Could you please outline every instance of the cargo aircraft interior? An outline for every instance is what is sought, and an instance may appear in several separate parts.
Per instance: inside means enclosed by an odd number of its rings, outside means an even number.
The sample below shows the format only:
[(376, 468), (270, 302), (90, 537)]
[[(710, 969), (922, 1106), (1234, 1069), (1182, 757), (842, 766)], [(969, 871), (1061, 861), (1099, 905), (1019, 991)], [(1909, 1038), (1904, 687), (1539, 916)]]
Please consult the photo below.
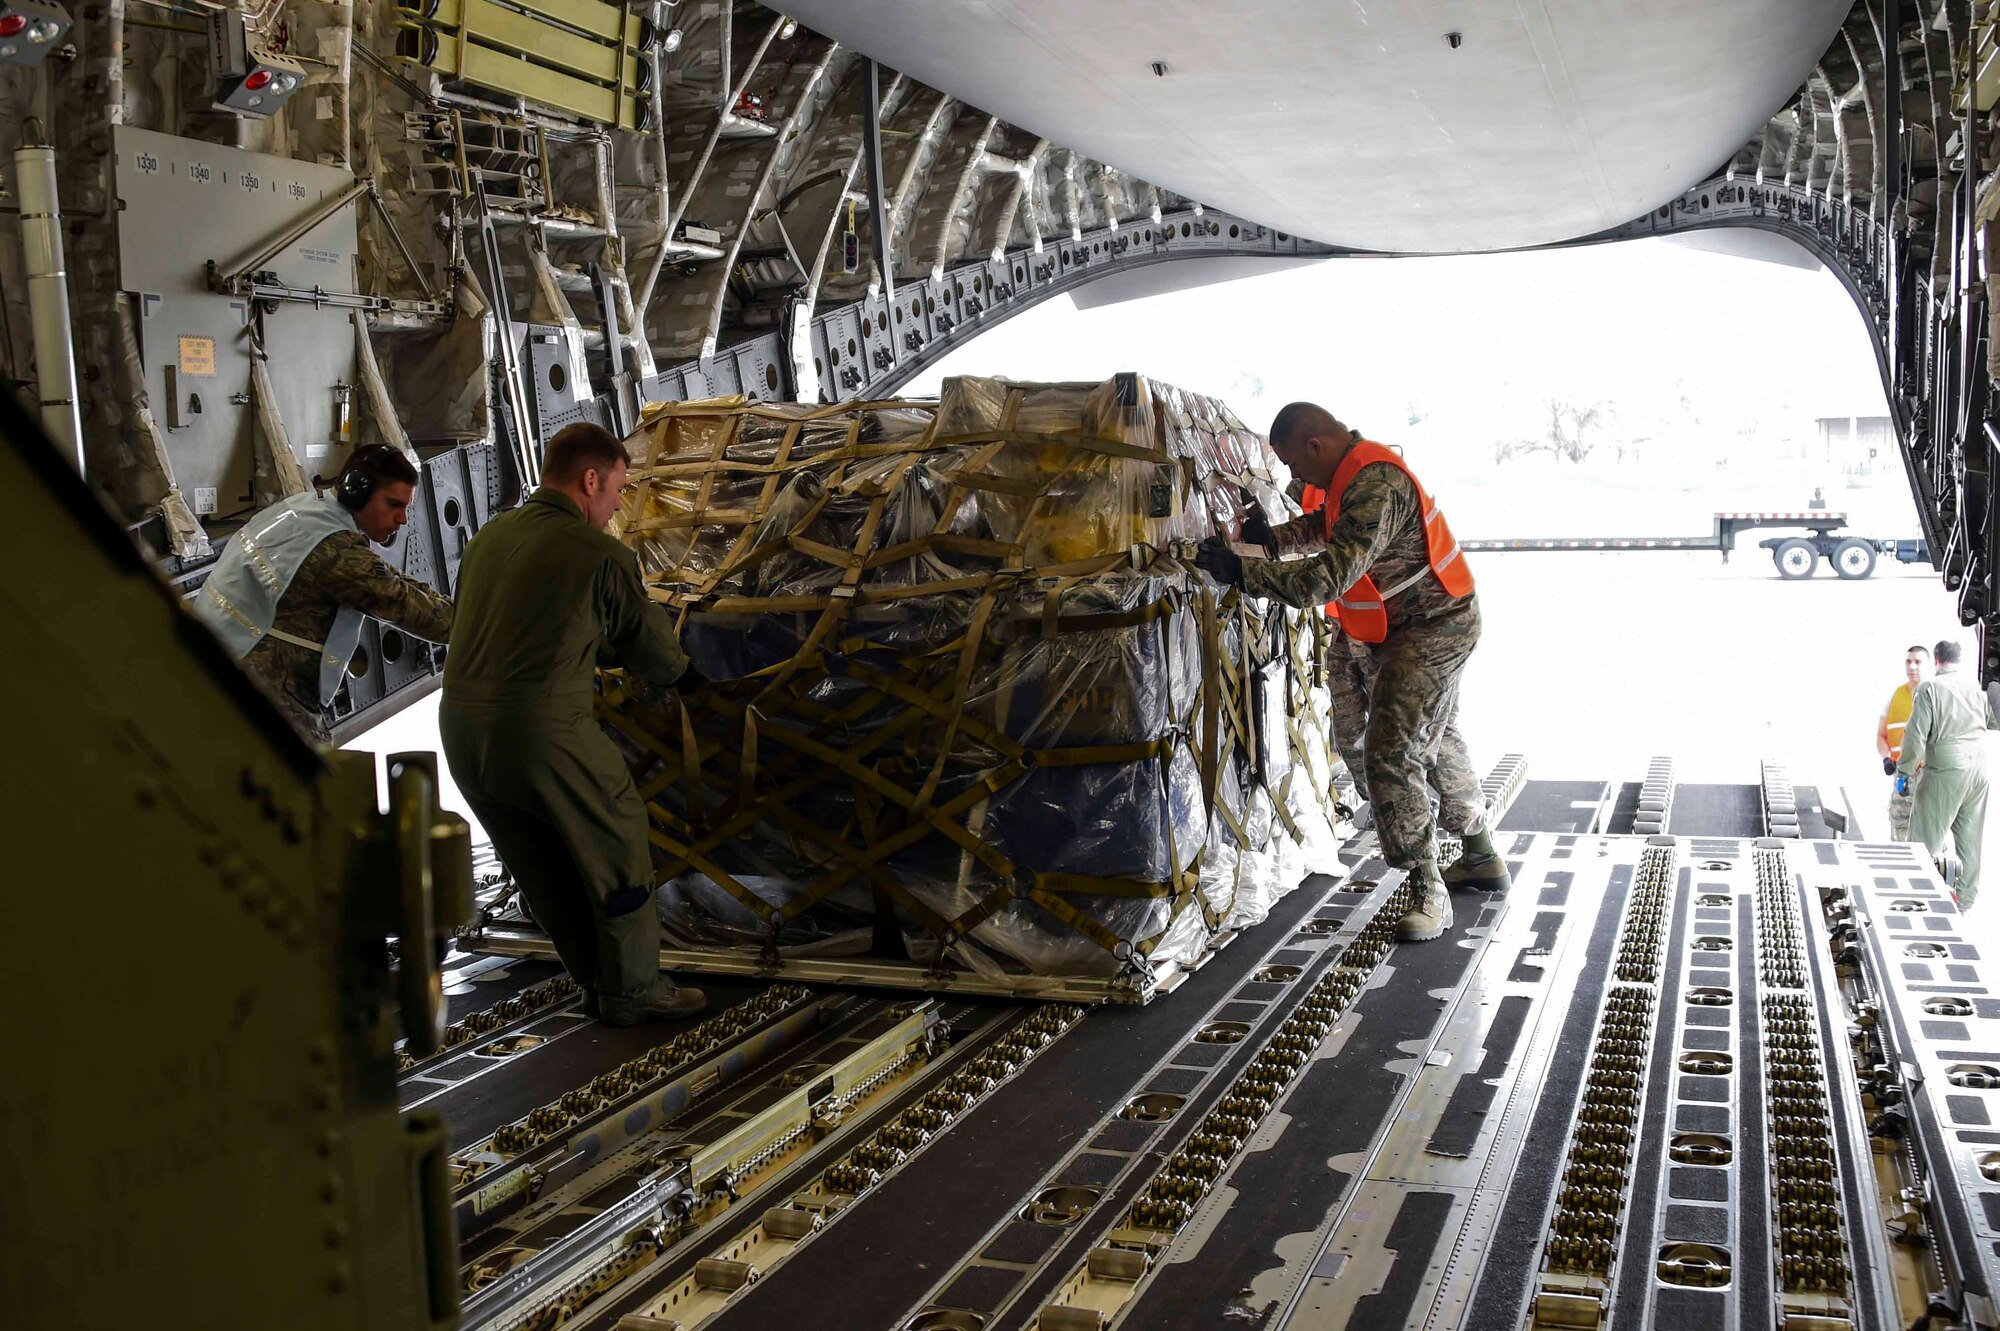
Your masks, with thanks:
[[(4, 985), (20, 1055), (0, 1084), (0, 1324), (372, 1331), (1107, 1331), (1111, 1329), (2000, 1331), (2000, 964), (1921, 845), (1854, 837), (1813, 773), (1753, 762), (1731, 783), (1679, 781), (1671, 754), (1635, 769), (1538, 775), (1534, 753), (1485, 754), (1476, 790), (1510, 889), (1459, 892), (1440, 939), (1408, 940), (1425, 889), (1338, 752), (1335, 621), (1209, 578), (1191, 551), (1301, 514), (1278, 445), (1203, 384), (948, 379), (936, 398), (906, 388), (986, 329), (1086, 287), (1122, 299), (1243, 273), (1385, 255), (1466, 255), (1686, 236), (1748, 256), (1804, 252), (1840, 280), (1874, 356), (1927, 561), (1977, 642), (1965, 670), (2000, 683), (2000, 7), (1985, 0), (1443, 0), (785, 0), (783, 12), (748, 0), (0, 0), (0, 430), (5, 689), (24, 728), (2, 756), (14, 917)], [(296, 572), (261, 515), (346, 492), (359, 453), (384, 448), (416, 477), (380, 560), (470, 613), (482, 531), (504, 538), (579, 423), (624, 442), (630, 478), (607, 528), (697, 672), (677, 690), (607, 667), (580, 713), (642, 807), (662, 968), (706, 993), (703, 1011), (626, 1024), (573, 976), (507, 860), (444, 797), (443, 756), (340, 749), (441, 687), (456, 653), (376, 614), (345, 619), (313, 739), (193, 608), (238, 550), (278, 603)]]

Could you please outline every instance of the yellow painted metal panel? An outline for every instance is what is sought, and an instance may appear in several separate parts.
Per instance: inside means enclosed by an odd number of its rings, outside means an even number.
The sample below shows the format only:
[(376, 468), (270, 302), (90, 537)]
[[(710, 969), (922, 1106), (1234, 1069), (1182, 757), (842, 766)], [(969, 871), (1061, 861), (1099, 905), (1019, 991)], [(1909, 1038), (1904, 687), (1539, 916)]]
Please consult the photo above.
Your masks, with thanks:
[(541, 14), (609, 41), (618, 39), (625, 25), (621, 22), (631, 15), (624, 7), (602, 3), (598, 0), (515, 0), (520, 8)]
[[(550, 27), (531, 15), (539, 14), (588, 34), (607, 44), (618, 40), (622, 32), (624, 43), (637, 49), (644, 26), (639, 16), (622, 7), (597, 3), (593, 0), (519, 0), (512, 9), (532, 11), (520, 16), (546, 30)], [(439, 25), (456, 28), (461, 22), (462, 0), (436, 0), (426, 8), (420, 9), (414, 4), (402, 5), (404, 12)]]
[(435, 33), (440, 39), (435, 55), (431, 59), (407, 61), (445, 76), (461, 78), (494, 90), (517, 95), (545, 106), (629, 130), (638, 127), (638, 100), (627, 91), (608, 88), (485, 46), (455, 40), (450, 33)]
[[(403, 26), (421, 29), (440, 50), (431, 60), (416, 63), (555, 108), (628, 129), (637, 127), (643, 99), (634, 87), (647, 67), (637, 49), (645, 27), (637, 14), (592, 0), (539, 0), (534, 4), (508, 5), (485, 0), (406, 0), (398, 6)], [(576, 86), (579, 79), (617, 88), (615, 101), (605, 89)], [(605, 37), (600, 42), (570, 28), (587, 27)], [(615, 120), (607, 108), (617, 106)]]
[(621, 72), (621, 52), (617, 46), (605, 45), (562, 30), (486, 0), (463, 0), (462, 31), (476, 41), (524, 55), (593, 80), (608, 83), (618, 82)]

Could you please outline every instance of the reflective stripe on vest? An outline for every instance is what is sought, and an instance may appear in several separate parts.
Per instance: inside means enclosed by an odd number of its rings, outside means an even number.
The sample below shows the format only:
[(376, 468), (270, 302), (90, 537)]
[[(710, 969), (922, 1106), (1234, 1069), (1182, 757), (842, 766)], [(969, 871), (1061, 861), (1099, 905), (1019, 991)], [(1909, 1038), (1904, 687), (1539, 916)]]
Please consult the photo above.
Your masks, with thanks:
[[(1425, 540), (1428, 566), (1383, 593), (1366, 572), (1336, 600), (1327, 604), (1326, 613), (1340, 623), (1344, 631), (1362, 643), (1379, 643), (1385, 639), (1388, 627), (1386, 608), (1388, 600), (1410, 588), (1428, 571), (1455, 600), (1471, 594), (1475, 586), (1468, 565), (1461, 560), (1462, 551), (1436, 503), (1399, 454), (1374, 441), (1358, 440), (1351, 446), (1334, 473), (1329, 488), (1334, 495), (1342, 495), (1364, 467), (1378, 463), (1394, 466), (1409, 478), (1419, 497)], [(1324, 510), (1326, 535), (1330, 538), (1338, 515), (1338, 504), (1315, 486), (1305, 486), (1300, 500), (1307, 513), (1318, 507)]]
[(331, 703), (358, 644), (365, 617), (359, 607), (341, 606), (324, 644), (272, 628), (279, 604), (306, 558), (328, 537), (342, 531), (360, 531), (351, 513), (335, 501), (308, 493), (290, 497), (266, 508), (226, 544), (216, 567), (192, 601), (191, 611), (212, 629), (238, 659), (246, 658), (262, 638), (273, 637), (319, 654), (319, 705)]

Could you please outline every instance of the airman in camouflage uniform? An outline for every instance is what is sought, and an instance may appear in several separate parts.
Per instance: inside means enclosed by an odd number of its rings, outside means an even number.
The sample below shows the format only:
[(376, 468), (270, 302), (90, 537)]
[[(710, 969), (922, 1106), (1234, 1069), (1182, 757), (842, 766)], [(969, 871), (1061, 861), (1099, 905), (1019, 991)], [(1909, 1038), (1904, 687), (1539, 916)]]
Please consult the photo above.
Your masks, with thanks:
[(354, 656), (365, 616), (373, 616), (422, 639), (446, 642), (453, 623), (452, 601), (382, 560), (370, 550), (370, 541), (388, 546), (407, 521), (419, 477), (413, 463), (395, 448), (379, 445), (360, 450), (348, 460), (330, 497), (304, 491), (267, 506), (230, 539), (189, 608), (268, 689), (297, 727), (324, 743), (330, 740), (324, 717)]
[[(1246, 593), (1312, 609), (1334, 601), (1367, 575), (1383, 590), (1388, 627), (1382, 643), (1356, 643), (1367, 663), (1350, 678), (1365, 679), (1365, 726), (1359, 757), (1384, 859), (1409, 871), (1419, 886), (1418, 905), (1402, 923), (1401, 934), (1410, 940), (1438, 937), (1451, 923), (1446, 878), (1437, 868), (1436, 824), (1464, 838), (1466, 853), (1449, 878), (1495, 891), (1508, 886), (1506, 869), (1492, 845), (1484, 800), (1456, 720), (1460, 676), (1479, 638), (1480, 612), (1476, 594), (1453, 596), (1431, 570), (1421, 501), (1410, 475), (1393, 465), (1362, 466), (1340, 496), (1331, 532), (1318, 511), (1273, 530), (1277, 559), (1239, 559), (1218, 537), (1205, 544), (1196, 561), (1214, 576), (1241, 584)], [(1281, 411), (1270, 437), (1281, 458), (1312, 483), (1324, 484), (1358, 435), (1309, 403)], [(1431, 786), (1441, 797), (1434, 820), (1427, 790)]]
[[(324, 643), (341, 606), (352, 606), (420, 638), (439, 643), (448, 640), (453, 618), (453, 603), (444, 595), (393, 567), (369, 549), (369, 537), (359, 532), (337, 532), (323, 540), (304, 560), (279, 603), (272, 627), (295, 638)], [(269, 686), (295, 724), (325, 743), (329, 737), (319, 700), (320, 653), (268, 634), (252, 649), (244, 664)]]
[[(1374, 665), (1370, 647), (1340, 630), (1336, 623), (1332, 628), (1327, 679), (1332, 708), (1333, 746), (1347, 768), (1356, 802), (1370, 802), (1365, 759), (1365, 740), (1371, 708), (1370, 696), (1374, 681)], [(1431, 764), (1428, 781), (1432, 790), (1444, 795), (1438, 772), (1470, 771), (1473, 765), (1455, 723), (1440, 739), (1438, 760)], [(1447, 883), (1459, 881), (1458, 865), (1443, 874)]]
[[(1370, 695), (1374, 682), (1374, 662), (1370, 647), (1343, 631), (1337, 621), (1331, 621), (1327, 682), (1330, 697), (1333, 746), (1347, 770), (1357, 804), (1370, 802), (1365, 760), (1365, 740), (1370, 710)], [(1245, 526), (1245, 542), (1262, 545), (1277, 558), (1300, 558), (1317, 551), (1325, 542), (1325, 530), (1316, 501), (1311, 512), (1279, 528)], [(1439, 742), (1447, 769), (1471, 766), (1455, 727)], [(1295, 480), (1286, 490), (1295, 503), (1305, 503), (1304, 484)], [(1431, 789), (1441, 791), (1434, 762), (1429, 781)]]

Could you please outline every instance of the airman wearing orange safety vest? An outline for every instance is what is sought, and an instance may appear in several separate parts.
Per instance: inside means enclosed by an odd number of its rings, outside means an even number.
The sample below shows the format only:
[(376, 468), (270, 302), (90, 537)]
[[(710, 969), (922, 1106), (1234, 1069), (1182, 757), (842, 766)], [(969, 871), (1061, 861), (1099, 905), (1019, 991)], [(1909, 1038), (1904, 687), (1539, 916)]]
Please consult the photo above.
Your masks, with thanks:
[[(1893, 778), (1902, 753), (1903, 738), (1913, 707), (1915, 690), (1929, 674), (1930, 651), (1922, 645), (1912, 645), (1905, 653), (1906, 681), (1893, 692), (1878, 722), (1877, 744), (1878, 756), (1884, 760), (1884, 770)], [(1889, 839), (1898, 842), (1910, 841), (1912, 794), (1907, 786), (1900, 794), (1893, 786), (1889, 802)]]
[[(1404, 591), (1427, 572), (1434, 575), (1443, 589), (1454, 598), (1470, 597), (1474, 589), (1473, 578), (1447, 522), (1431, 496), (1422, 487), (1399, 454), (1373, 441), (1358, 438), (1335, 470), (1330, 489), (1336, 494), (1344, 494), (1365, 465), (1380, 463), (1402, 471), (1416, 491), (1425, 539), (1426, 564), (1415, 573), (1384, 592), (1367, 573), (1325, 605), (1327, 615), (1337, 620), (1348, 635), (1363, 644), (1383, 643), (1388, 633), (1386, 598)], [(1304, 486), (1301, 503), (1309, 521), (1314, 514), (1323, 514), (1324, 538), (1331, 541), (1341, 506), (1338, 501), (1328, 505), (1327, 492), (1309, 483)]]
[[(1246, 593), (1302, 607), (1322, 606), (1369, 655), (1368, 711), (1362, 747), (1367, 788), (1385, 860), (1409, 871), (1418, 896), (1398, 933), (1410, 941), (1439, 937), (1451, 926), (1448, 882), (1502, 891), (1510, 884), (1506, 865), (1494, 845), (1479, 783), (1455, 724), (1460, 677), (1480, 634), (1479, 610), (1471, 572), (1442, 512), (1399, 454), (1353, 431), (1312, 403), (1294, 403), (1280, 411), (1269, 436), (1278, 456), (1308, 488), (1301, 505), (1311, 508), (1315, 490), (1323, 496), (1317, 509), (1271, 532), (1275, 559), (1242, 559), (1218, 536), (1204, 543), (1195, 562), (1218, 580), (1242, 586)], [(1464, 855), (1447, 876), (1438, 868), (1435, 832), (1439, 825), (1463, 839)], [(1434, 786), (1441, 798), (1434, 818), (1427, 790)]]

